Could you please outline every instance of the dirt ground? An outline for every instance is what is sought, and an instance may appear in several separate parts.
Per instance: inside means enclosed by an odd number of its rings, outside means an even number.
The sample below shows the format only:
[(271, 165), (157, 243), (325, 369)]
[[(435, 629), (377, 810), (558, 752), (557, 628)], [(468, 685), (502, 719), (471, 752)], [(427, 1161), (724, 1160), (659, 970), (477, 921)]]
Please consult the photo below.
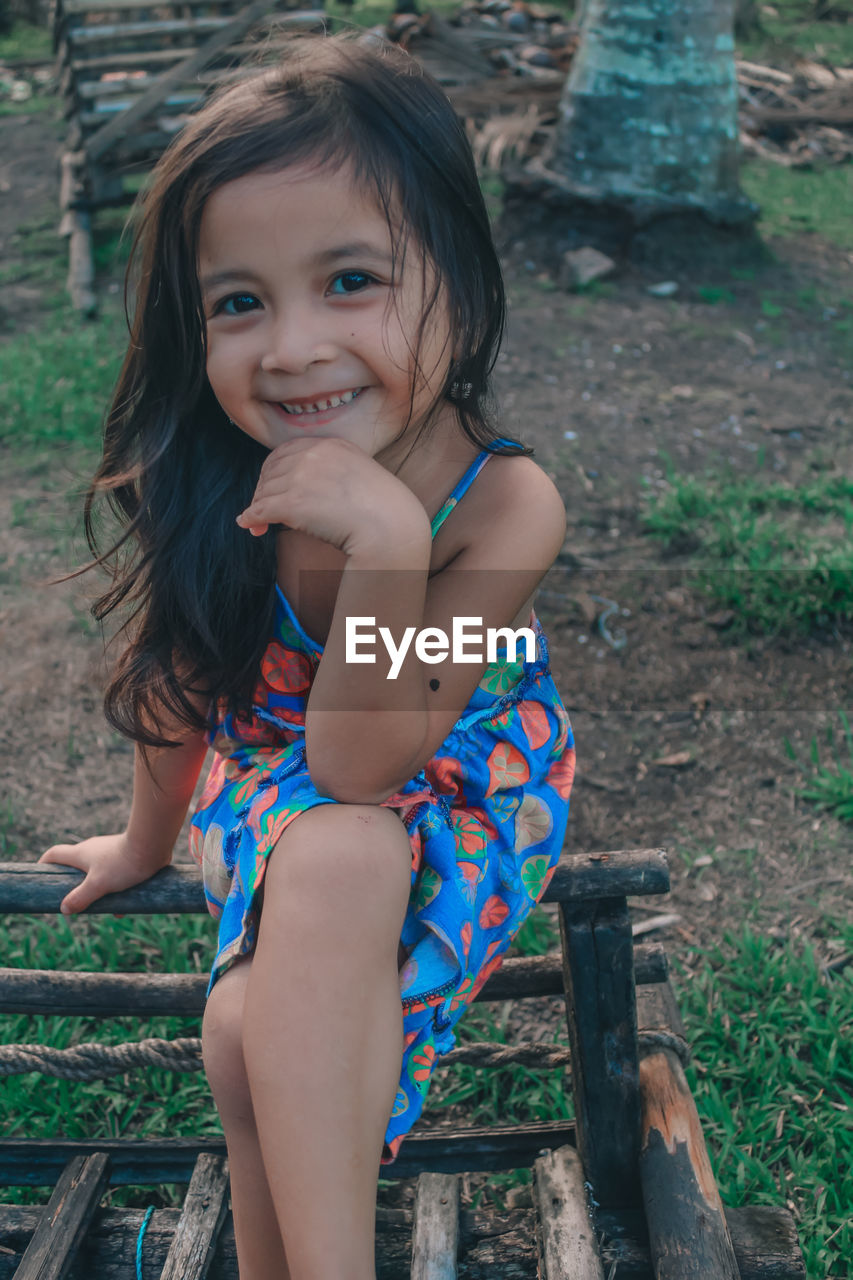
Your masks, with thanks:
[[(675, 957), (718, 941), (725, 930), (751, 915), (761, 928), (809, 935), (828, 960), (836, 955), (825, 920), (851, 910), (850, 832), (796, 798), (801, 775), (784, 750), (787, 737), (801, 754), (849, 704), (851, 635), (735, 643), (716, 609), (689, 589), (681, 560), (666, 557), (640, 530), (641, 478), (656, 486), (669, 458), (678, 470), (696, 472), (724, 461), (747, 470), (763, 452), (781, 479), (797, 480), (817, 457), (843, 468), (852, 462), (853, 388), (840, 343), (817, 305), (768, 322), (761, 299), (813, 288), (822, 299), (851, 293), (853, 256), (811, 236), (775, 243), (752, 279), (733, 279), (730, 268), (742, 251), (713, 242), (690, 255), (623, 265), (611, 285), (589, 297), (556, 289), (542, 237), (504, 245), (511, 307), (508, 337), (495, 375), (507, 431), (526, 439), (559, 485), (570, 516), (565, 548), (536, 606), (550, 636), (554, 673), (572, 717), (580, 760), (567, 847), (586, 851), (661, 845), (671, 851), (672, 891), (667, 899), (637, 900), (638, 915), (674, 911), (679, 922), (657, 933)], [(6, 857), (35, 859), (47, 845), (121, 828), (129, 801), (131, 749), (107, 728), (100, 711), (101, 642), (86, 612), (86, 583), (45, 588), (38, 579), (66, 568), (67, 547), (53, 520), (69, 463), (24, 472), (7, 457), (0, 478), (0, 772)], [(43, 115), (0, 120), (0, 254), (15, 263), (17, 227), (57, 216), (59, 125)], [(39, 292), (24, 281), (3, 290), (1, 338), (37, 322), (46, 308)], [(700, 286), (725, 285), (735, 300), (714, 306), (697, 292)], [(675, 298), (652, 297), (646, 288), (667, 278), (678, 282)], [(620, 609), (601, 622), (610, 600)]]

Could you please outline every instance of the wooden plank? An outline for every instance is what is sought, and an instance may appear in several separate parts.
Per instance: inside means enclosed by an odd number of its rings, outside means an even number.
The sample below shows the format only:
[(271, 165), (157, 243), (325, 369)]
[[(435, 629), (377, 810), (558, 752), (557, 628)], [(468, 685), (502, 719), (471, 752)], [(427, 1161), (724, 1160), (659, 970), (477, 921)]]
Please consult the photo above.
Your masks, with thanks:
[(145, 91), (126, 111), (121, 117), (108, 123), (95, 135), (86, 141), (85, 148), (91, 161), (103, 156), (120, 137), (158, 108), (176, 85), (200, 71), (231, 44), (240, 39), (269, 12), (269, 0), (253, 0), (198, 48), (184, 61), (162, 73), (155, 84)]
[(109, 1183), (110, 1159), (105, 1153), (97, 1152), (87, 1156), (75, 1155), (66, 1164), (15, 1273), (15, 1280), (64, 1280), (68, 1276), (89, 1223)]
[[(131, 109), (134, 103), (141, 100), (125, 90), (125, 97), (96, 103), (93, 109), (79, 111), (78, 118), (82, 126), (97, 130), (90, 137), (98, 136), (107, 123), (124, 117)], [(205, 98), (205, 93), (196, 89), (172, 93), (158, 108), (167, 116), (173, 115), (183, 117)], [(178, 127), (182, 127), (185, 122), (182, 118)]]
[(160, 12), (168, 10), (179, 12), (194, 7), (203, 7), (211, 13), (222, 8), (230, 18), (233, 13), (233, 0), (63, 0), (63, 16), (78, 16), (95, 15), (152, 10)]
[(537, 1240), (541, 1280), (605, 1280), (585, 1187), (583, 1169), (577, 1151), (568, 1146), (550, 1152), (534, 1162), (534, 1204), (537, 1214)]
[(207, 1154), (201, 1154), (197, 1159), (181, 1213), (161, 1275), (160, 1280), (204, 1280), (211, 1265), (228, 1208), (227, 1197), (229, 1182), (227, 1160)]
[[(209, 977), (205, 974), (113, 973), (0, 968), (0, 1013), (18, 1013), (80, 1015), (95, 1017), (147, 1016), (202, 1016)], [(557, 953), (536, 957), (509, 957), (475, 997), (476, 1002), (564, 995), (562, 957)], [(666, 955), (661, 943), (635, 947), (635, 974), (638, 982), (662, 984), (666, 976)]]
[[(85, 51), (74, 49), (70, 63), (71, 70), (78, 76), (88, 76), (95, 72), (118, 70), (124, 67), (131, 69), (142, 69), (176, 63), (187, 55), (186, 47), (158, 49), (146, 49), (85, 56)], [(324, 11), (317, 9), (300, 10), (272, 15), (270, 33), (264, 40), (262, 47), (265, 56), (281, 51), (288, 47), (287, 38), (275, 40), (275, 34), (283, 25), (288, 33), (294, 30), (311, 29), (326, 21)], [(223, 56), (223, 62), (227, 58), (249, 56), (255, 59), (259, 52), (257, 40), (232, 44)]]
[(740, 1273), (695, 1106), (679, 1060), (671, 1050), (665, 1048), (642, 1054), (640, 1064), (640, 1092), (642, 1103), (642, 1143), (639, 1165), (653, 1267), (657, 1280), (740, 1280)]
[[(140, 39), (150, 44), (155, 38), (170, 37), (183, 35), (194, 39), (201, 35), (220, 32), (228, 27), (230, 19), (222, 17), (199, 17), (192, 19), (162, 20), (156, 23), (138, 23), (100, 24), (96, 26), (71, 28), (67, 33), (69, 48), (79, 49), (116, 42), (128, 43)], [(185, 52), (193, 50), (196, 45), (190, 44)]]
[[(585, 854), (563, 853), (541, 901), (575, 903), (581, 900), (664, 893), (669, 891), (669, 874), (665, 852), (659, 848)], [(206, 913), (199, 867), (194, 864), (174, 864), (162, 869), (147, 881), (124, 892), (103, 896), (88, 909), (91, 914), (135, 913), (156, 914), (161, 912)], [(4, 863), (0, 868), (0, 911), (57, 914), (61, 898), (83, 880), (83, 872), (55, 864), (23, 863)]]
[[(144, 883), (129, 890), (99, 898), (88, 910), (87, 914), (138, 913), (142, 914), (177, 913), (206, 913), (200, 870), (196, 865), (168, 865)], [(58, 914), (61, 899), (84, 878), (82, 871), (54, 864), (8, 863), (0, 866), (0, 912), (13, 912)]]
[(96, 300), (94, 292), (94, 266), (91, 221), (91, 214), (87, 211), (78, 208), (67, 210), (69, 249), (69, 267), (66, 285), (73, 308), (84, 315), (90, 316), (94, 314), (96, 309)]
[[(537, 1280), (534, 1210), (525, 1208), (505, 1211), (461, 1209), (459, 1280)], [(807, 1280), (792, 1217), (785, 1209), (762, 1206), (726, 1210), (742, 1280)], [(136, 1280), (135, 1245), (145, 1212), (142, 1208), (100, 1209), (91, 1225), (81, 1250), (79, 1275), (99, 1280)], [(621, 1280), (653, 1280), (642, 1212), (600, 1212), (596, 1216), (606, 1277)], [(377, 1248), (377, 1280), (397, 1280), (408, 1275), (411, 1252), (411, 1210), (378, 1206), (376, 1214)], [(38, 1206), (0, 1205), (0, 1280), (12, 1280), (27, 1241), (45, 1210)], [(180, 1211), (163, 1207), (152, 1214), (144, 1237), (144, 1277), (153, 1280), (163, 1266)], [(210, 1274), (210, 1280), (238, 1280), (232, 1222), (228, 1215)]]
[(561, 906), (561, 936), (563, 947), (567, 1018), (571, 1048), (578, 1150), (596, 1201), (604, 1207), (627, 1207), (640, 1203), (638, 1169), (640, 1126), (636, 1008), (630, 916), (624, 899)]
[(456, 1280), (459, 1231), (459, 1176), (436, 1173), (422, 1173), (417, 1181), (412, 1237), (412, 1249), (410, 1275), (411, 1280)]
[[(189, 1182), (198, 1155), (204, 1152), (219, 1156), (227, 1155), (224, 1140), (216, 1138), (177, 1138), (168, 1140), (140, 1139), (106, 1139), (88, 1142), (63, 1139), (30, 1140), (0, 1139), (0, 1186), (53, 1186), (71, 1156), (105, 1152), (111, 1159), (111, 1186), (158, 1182)], [(574, 1126), (571, 1122), (559, 1121), (505, 1126), (442, 1127), (431, 1131), (415, 1131), (407, 1137), (395, 1162), (382, 1168), (382, 1177), (391, 1179), (415, 1177), (422, 1172), (492, 1171), (531, 1167), (542, 1150), (574, 1143)]]

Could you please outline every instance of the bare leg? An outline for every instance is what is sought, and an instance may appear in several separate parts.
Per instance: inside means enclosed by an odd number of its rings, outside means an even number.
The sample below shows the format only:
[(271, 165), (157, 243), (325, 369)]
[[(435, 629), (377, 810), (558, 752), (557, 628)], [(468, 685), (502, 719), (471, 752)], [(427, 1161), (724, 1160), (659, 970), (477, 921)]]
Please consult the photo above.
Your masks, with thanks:
[(410, 888), (410, 846), (398, 815), (375, 806), (335, 805), (311, 809), (288, 827), (272, 854), (265, 876), (263, 909), (257, 945), (245, 997), (243, 1048), (262, 1152), (292, 1280), (375, 1280), (375, 1200), (381, 1150), (399, 1079), (403, 1045), (397, 950)]
[(231, 1201), (240, 1280), (290, 1280), (281, 1234), (264, 1167), (245, 1069), (242, 1046), (242, 1026), (245, 990), (252, 962), (250, 957), (236, 962), (216, 982), (206, 1004), (202, 1032), (204, 1065), (222, 1123), (227, 1145), (231, 1185)]

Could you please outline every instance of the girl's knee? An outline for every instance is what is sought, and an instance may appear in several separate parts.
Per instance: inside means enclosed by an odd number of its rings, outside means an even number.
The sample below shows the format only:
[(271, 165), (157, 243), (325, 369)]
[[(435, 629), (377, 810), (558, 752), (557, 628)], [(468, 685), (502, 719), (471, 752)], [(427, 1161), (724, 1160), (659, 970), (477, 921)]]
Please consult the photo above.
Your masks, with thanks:
[(274, 881), (285, 892), (322, 885), (326, 890), (332, 883), (339, 893), (359, 893), (368, 889), (393, 901), (408, 895), (411, 873), (411, 851), (408, 834), (399, 817), (390, 809), (377, 806), (336, 804), (315, 807), (291, 822), (276, 845), (266, 872), (267, 881), (272, 868)]

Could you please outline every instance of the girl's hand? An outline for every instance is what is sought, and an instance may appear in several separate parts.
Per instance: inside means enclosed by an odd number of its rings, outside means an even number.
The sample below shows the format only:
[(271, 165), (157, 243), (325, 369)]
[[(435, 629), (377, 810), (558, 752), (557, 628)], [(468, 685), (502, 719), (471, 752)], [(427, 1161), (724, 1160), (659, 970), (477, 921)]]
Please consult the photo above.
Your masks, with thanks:
[(54, 863), (80, 869), (86, 873), (84, 880), (65, 896), (59, 910), (66, 915), (82, 912), (101, 896), (130, 888), (148, 879), (168, 863), (146, 856), (128, 843), (126, 833), (93, 837), (74, 845), (54, 845), (39, 858), (39, 863)]
[(355, 444), (338, 438), (327, 437), (290, 441), (274, 449), (265, 460), (251, 504), (237, 518), (237, 523), (257, 536), (265, 532), (271, 523), (280, 523), (323, 540), (348, 555), (392, 546), (396, 551), (410, 541), (420, 542), (430, 529), (424, 508), (407, 486)]

